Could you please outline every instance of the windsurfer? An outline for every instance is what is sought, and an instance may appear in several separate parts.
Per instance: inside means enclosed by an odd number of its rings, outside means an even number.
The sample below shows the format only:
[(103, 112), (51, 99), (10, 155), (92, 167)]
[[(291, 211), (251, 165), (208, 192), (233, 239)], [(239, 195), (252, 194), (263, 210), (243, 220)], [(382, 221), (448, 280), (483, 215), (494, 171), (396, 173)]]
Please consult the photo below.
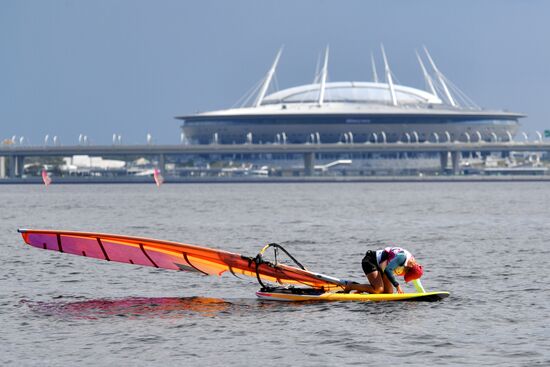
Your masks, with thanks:
[(385, 293), (390, 294), (394, 293), (394, 286), (399, 294), (404, 292), (394, 276), (403, 276), (406, 282), (415, 281), (415, 287), (422, 292), (424, 291), (418, 280), (423, 275), (423, 269), (410, 252), (402, 248), (396, 247), (388, 247), (377, 251), (368, 250), (365, 256), (362, 260), (362, 268), (370, 284), (366, 284), (348, 283), (345, 287), (344, 292), (349, 293), (350, 291), (365, 292), (373, 294)]

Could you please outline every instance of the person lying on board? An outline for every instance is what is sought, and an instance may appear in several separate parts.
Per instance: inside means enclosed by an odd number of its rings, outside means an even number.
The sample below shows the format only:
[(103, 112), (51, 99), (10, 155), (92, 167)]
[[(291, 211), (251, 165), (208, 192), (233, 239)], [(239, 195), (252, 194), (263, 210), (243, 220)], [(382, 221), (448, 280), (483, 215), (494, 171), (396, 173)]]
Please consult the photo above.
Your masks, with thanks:
[(414, 281), (414, 285), (419, 293), (425, 292), (419, 280), (423, 273), (423, 269), (410, 252), (402, 248), (396, 247), (388, 247), (377, 251), (368, 250), (365, 256), (362, 260), (362, 268), (370, 284), (348, 283), (345, 287), (344, 292), (349, 293), (350, 291), (365, 292), (373, 294), (385, 293), (390, 294), (394, 293), (394, 286), (399, 294), (404, 292), (395, 277), (403, 275), (405, 282)]

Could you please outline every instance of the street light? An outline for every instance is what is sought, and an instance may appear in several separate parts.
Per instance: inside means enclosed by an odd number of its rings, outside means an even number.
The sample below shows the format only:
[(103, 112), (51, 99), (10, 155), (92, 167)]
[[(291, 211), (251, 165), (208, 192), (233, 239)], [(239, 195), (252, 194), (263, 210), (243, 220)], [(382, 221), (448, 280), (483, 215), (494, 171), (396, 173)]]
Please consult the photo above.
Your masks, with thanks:
[(419, 136), (417, 132), (415, 131), (413, 131), (412, 134), (414, 136), (416, 144), (417, 143), (419, 143)]
[(526, 142), (528, 142), (528, 134), (526, 132), (522, 132), (522, 134)]
[(480, 132), (478, 131), (476, 131), (477, 138), (478, 138), (477, 142), (481, 142), (482, 140), (482, 136)]

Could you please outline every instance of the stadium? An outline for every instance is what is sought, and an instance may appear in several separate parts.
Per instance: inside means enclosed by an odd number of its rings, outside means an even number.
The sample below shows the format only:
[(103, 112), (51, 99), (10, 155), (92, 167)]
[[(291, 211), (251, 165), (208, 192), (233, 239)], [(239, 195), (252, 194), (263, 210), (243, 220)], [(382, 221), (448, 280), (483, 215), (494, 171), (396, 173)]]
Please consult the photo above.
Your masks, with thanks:
[(446, 78), (436, 65), (428, 50), (424, 47), (424, 55), (416, 54), (426, 85), (426, 90), (396, 84), (383, 47), (382, 56), (384, 71), (384, 81), (379, 80), (375, 62), (372, 57), (372, 81), (355, 81), (331, 82), (327, 81), (329, 49), (325, 51), (322, 66), (312, 83), (281, 90), (268, 94), (282, 51), (278, 52), (272, 66), (251, 95), (255, 97), (250, 104), (235, 108), (175, 117), (182, 120), (182, 132), (187, 142), (194, 144), (291, 143), (377, 143), (392, 142), (505, 141), (510, 141), (520, 127), (518, 120), (526, 115), (500, 110), (489, 110), (480, 108)]

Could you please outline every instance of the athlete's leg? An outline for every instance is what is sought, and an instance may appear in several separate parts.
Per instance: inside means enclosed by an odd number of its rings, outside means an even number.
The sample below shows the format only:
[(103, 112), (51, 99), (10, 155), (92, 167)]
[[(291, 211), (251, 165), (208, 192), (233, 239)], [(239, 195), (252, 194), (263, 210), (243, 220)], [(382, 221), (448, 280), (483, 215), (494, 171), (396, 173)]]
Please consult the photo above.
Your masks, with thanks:
[(384, 288), (382, 273), (378, 271), (376, 271), (367, 275), (367, 277), (372, 287), (373, 291), (368, 293), (373, 293), (378, 294), (383, 292)]
[(388, 278), (385, 274), (382, 274), (383, 284), (383, 293), (388, 294), (392, 294), (394, 293), (394, 289), (392, 284)]
[(366, 275), (367, 278), (370, 284), (350, 284), (345, 287), (344, 292), (348, 293), (349, 291), (354, 290), (360, 292), (365, 292), (373, 294), (384, 293), (384, 285), (381, 273), (377, 271), (375, 271)]

